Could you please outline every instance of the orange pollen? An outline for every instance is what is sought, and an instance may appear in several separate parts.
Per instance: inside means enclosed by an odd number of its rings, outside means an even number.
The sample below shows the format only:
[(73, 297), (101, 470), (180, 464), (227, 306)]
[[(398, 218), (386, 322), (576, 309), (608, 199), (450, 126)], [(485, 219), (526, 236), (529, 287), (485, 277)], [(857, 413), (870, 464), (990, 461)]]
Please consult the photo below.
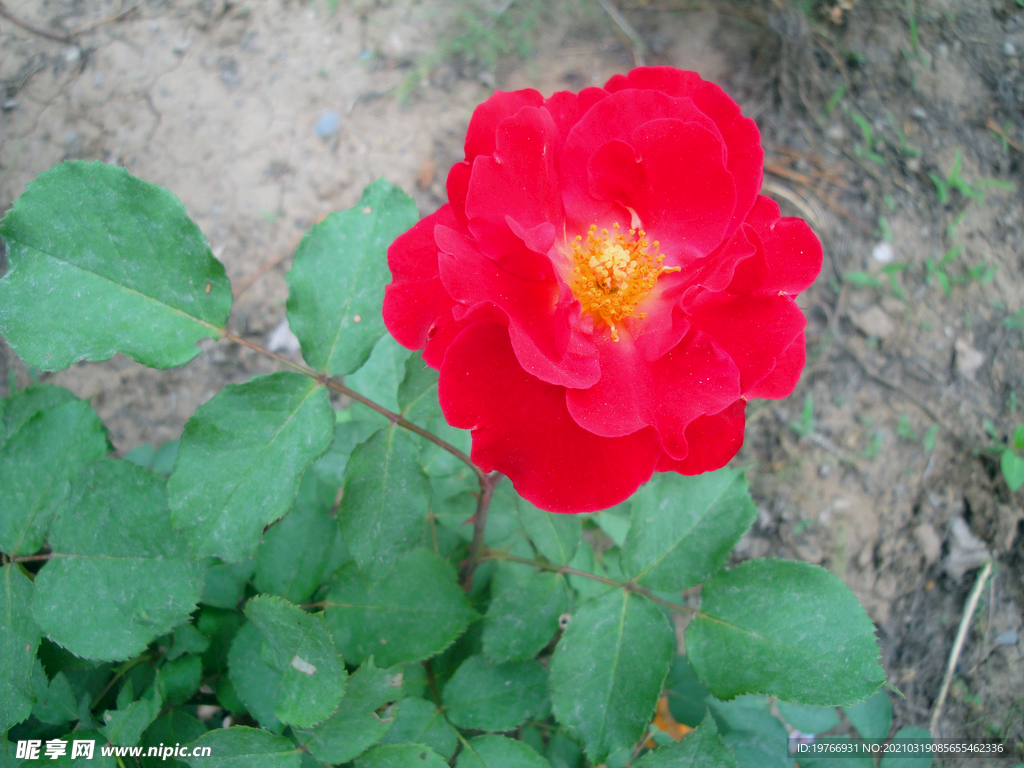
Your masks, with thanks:
[(613, 234), (603, 228), (598, 235), (597, 225), (590, 225), (585, 244), (581, 236), (576, 236), (571, 245), (574, 265), (571, 281), (572, 294), (581, 302), (583, 309), (608, 325), (613, 341), (619, 341), (615, 325), (626, 317), (643, 318), (647, 313), (635, 314), (636, 306), (653, 290), (660, 274), (679, 271), (680, 267), (662, 267), (666, 255), (657, 255), (658, 241), (649, 243), (643, 230), (630, 229), (626, 234), (621, 234), (619, 224), (615, 222)]

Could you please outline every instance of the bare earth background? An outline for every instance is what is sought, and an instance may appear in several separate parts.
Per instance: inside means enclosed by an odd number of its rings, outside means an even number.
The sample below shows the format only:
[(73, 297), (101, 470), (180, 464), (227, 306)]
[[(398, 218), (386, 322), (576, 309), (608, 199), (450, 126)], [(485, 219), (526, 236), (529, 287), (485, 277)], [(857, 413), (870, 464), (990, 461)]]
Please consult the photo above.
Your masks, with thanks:
[[(759, 122), (767, 153), (766, 193), (811, 222), (826, 248), (825, 270), (801, 301), (808, 318), (808, 370), (789, 401), (752, 403), (744, 448), (734, 463), (746, 467), (761, 514), (738, 555), (799, 558), (823, 565), (847, 581), (876, 622), (888, 678), (906, 697), (892, 696), (897, 727), (928, 724), (968, 593), (986, 556), (995, 558), (995, 575), (982, 594), (940, 723), (942, 735), (1024, 738), (1024, 489), (1010, 493), (991, 448), (1024, 421), (1024, 153), (1024, 8), (1019, 0), (624, 0), (495, 0), (141, 0), (8, 0), (10, 13), (57, 34), (90, 28), (61, 43), (0, 20), (0, 211), (6, 210), (36, 175), (65, 158), (101, 159), (171, 189), (183, 202), (228, 270), (237, 298), (229, 325), (236, 333), (287, 350), (281, 331), (291, 251), (304, 230), (328, 212), (354, 205), (366, 184), (382, 175), (414, 196), (423, 215), (443, 204), (446, 169), (458, 159), (471, 110), (496, 88), (552, 91), (596, 85), (642, 61), (693, 69), (718, 82)], [(42, 377), (92, 399), (119, 453), (177, 438), (192, 412), (228, 383), (271, 370), (267, 361), (224, 341), (181, 369), (156, 373), (121, 357)], [(0, 396), (6, 395), (10, 370), (23, 387), (32, 375), (0, 339)]]

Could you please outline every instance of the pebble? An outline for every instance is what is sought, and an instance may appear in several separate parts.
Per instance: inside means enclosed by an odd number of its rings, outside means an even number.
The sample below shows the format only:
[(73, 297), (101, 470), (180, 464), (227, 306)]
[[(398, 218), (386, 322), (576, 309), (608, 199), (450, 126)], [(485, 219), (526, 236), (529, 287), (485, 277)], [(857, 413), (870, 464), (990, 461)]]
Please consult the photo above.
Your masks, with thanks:
[(896, 255), (893, 247), (890, 243), (882, 241), (875, 245), (872, 251), (872, 258), (877, 262), (884, 265), (891, 263)]
[(269, 350), (273, 352), (287, 352), (294, 353), (299, 351), (301, 347), (299, 341), (290, 329), (287, 320), (283, 319), (267, 336), (266, 343)]
[(16, 108), (20, 105), (20, 101), (16, 98), (11, 98), (3, 102), (2, 109), (5, 111), (12, 110)]
[(959, 338), (954, 344), (956, 369), (960, 376), (968, 380), (974, 380), (978, 370), (983, 364), (985, 360), (985, 356), (971, 345), (969, 341), (964, 338)]
[(341, 121), (341, 114), (332, 110), (328, 110), (321, 115), (314, 126), (314, 130), (317, 136), (321, 138), (327, 138), (337, 133), (340, 127)]
[(879, 306), (873, 306), (867, 310), (851, 317), (855, 326), (869, 337), (877, 338), (884, 341), (891, 337), (897, 328), (891, 319)]
[(1010, 629), (997, 636), (994, 641), (996, 645), (1005, 646), (1012, 646), (1017, 644), (1018, 638), (1016, 631), (1012, 629)]
[(79, 60), (81, 56), (81, 52), (79, 48), (75, 46), (70, 46), (64, 50), (63, 55), (64, 60), (68, 63), (72, 63)]
[(1012, 57), (1016, 55), (1016, 49), (1014, 45), (1010, 40), (1004, 41), (1003, 50), (1004, 55), (1008, 57)]
[(916, 106), (910, 109), (912, 116), (921, 121), (927, 120), (927, 114), (924, 109), (919, 106)]

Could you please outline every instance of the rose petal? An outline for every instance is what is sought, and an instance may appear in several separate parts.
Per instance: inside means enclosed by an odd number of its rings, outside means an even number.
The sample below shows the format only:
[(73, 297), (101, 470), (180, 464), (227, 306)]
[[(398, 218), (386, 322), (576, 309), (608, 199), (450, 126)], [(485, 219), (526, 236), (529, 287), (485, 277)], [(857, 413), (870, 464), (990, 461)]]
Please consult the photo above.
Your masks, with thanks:
[(683, 460), (674, 460), (667, 454), (662, 455), (657, 467), (657, 471), (675, 471), (685, 475), (695, 475), (719, 469), (731, 460), (742, 446), (744, 438), (746, 400), (740, 399), (719, 413), (700, 417), (692, 422), (686, 429), (686, 440), (691, 449)]
[(451, 296), (467, 307), (483, 302), (493, 303), (507, 315), (511, 339), (520, 363), (530, 374), (550, 383), (572, 387), (589, 387), (599, 378), (600, 368), (592, 343), (574, 321), (579, 315), (579, 307), (568, 288), (553, 280), (541, 281), (527, 280), (510, 273), (478, 252), (473, 241), (452, 228), (437, 228), (436, 237), (441, 250), (440, 263), (441, 280)]
[(704, 292), (694, 303), (691, 309), (691, 319), (694, 328), (707, 332), (732, 358), (739, 369), (741, 392), (747, 392), (776, 367), (776, 360), (801, 332), (806, 324), (803, 314), (788, 296), (735, 296), (731, 294)]
[(773, 370), (743, 395), (748, 398), (779, 399), (787, 397), (792, 393), (798, 382), (806, 361), (806, 349), (805, 334), (802, 330), (797, 338), (780, 354)]
[(495, 136), (498, 125), (507, 118), (516, 115), (523, 107), (540, 107), (544, 100), (540, 93), (533, 89), (525, 89), (512, 92), (495, 91), (493, 95), (475, 109), (468, 126), (464, 149), (466, 160), (471, 162), (477, 155), (491, 155), (495, 149)]
[(678, 97), (689, 97), (701, 112), (711, 118), (718, 127), (728, 151), (727, 166), (736, 182), (736, 207), (727, 234), (736, 230), (753, 205), (762, 184), (762, 173), (764, 152), (760, 142), (760, 133), (754, 121), (744, 117), (738, 105), (717, 85), (704, 80), (695, 73), (668, 67), (633, 68), (627, 75), (615, 75), (604, 85), (607, 91), (614, 93), (627, 89), (651, 89)]
[[(705, 128), (713, 135), (718, 135), (718, 129), (710, 119), (696, 108), (690, 99), (679, 99), (652, 91), (625, 91), (610, 96), (594, 104), (566, 136), (560, 169), (562, 180), (564, 206), (570, 226), (582, 234), (591, 224), (608, 225), (615, 221), (625, 224), (623, 207), (614, 199), (599, 199), (591, 193), (589, 166), (591, 157), (608, 142), (619, 141), (634, 147), (634, 135), (646, 123), (664, 118), (686, 122), (694, 122)], [(662, 190), (657, 189), (653, 192), (660, 194)]]
[[(659, 240), (668, 265), (683, 264), (712, 252), (720, 245), (730, 222), (735, 205), (735, 185), (731, 175), (726, 169), (724, 147), (716, 133), (697, 123), (671, 119), (649, 120), (634, 131), (629, 144), (616, 140), (604, 144), (592, 155), (588, 167), (591, 194), (597, 198), (615, 201), (624, 208), (635, 211), (650, 239)], [(685, 145), (687, 152), (678, 151)]]
[(438, 264), (439, 249), (434, 238), (435, 225), (457, 226), (450, 206), (445, 205), (433, 214), (422, 219), (411, 229), (397, 238), (388, 249), (388, 263), (394, 280), (386, 287), (383, 308), (383, 317), (386, 326), (398, 342), (411, 349), (422, 348), (427, 340), (430, 328), (450, 313), (455, 303), (441, 283)]
[(740, 397), (740, 373), (735, 362), (709, 335), (698, 331), (691, 334), (673, 350), (652, 364), (653, 383), (652, 390), (658, 394), (649, 403), (653, 417), (651, 422), (657, 431), (667, 455), (680, 459), (688, 455), (689, 448), (685, 434), (689, 425), (700, 416), (717, 413)]
[(522, 496), (538, 506), (554, 512), (577, 513), (607, 508), (627, 498), (650, 476), (661, 452), (654, 430), (648, 428), (621, 438), (602, 438), (583, 429), (570, 416), (565, 404), (565, 389), (542, 382), (526, 373), (518, 364), (504, 326), (480, 320), (467, 327), (449, 347), (441, 369), (439, 392), (442, 409), (450, 424), (473, 431), (472, 460), (484, 471), (498, 470), (507, 475)]
[(822, 245), (805, 221), (792, 217), (780, 217), (777, 203), (760, 195), (746, 222), (760, 238), (763, 244), (768, 273), (760, 289), (763, 294), (782, 293), (797, 295), (813, 283), (820, 271), (822, 263)]

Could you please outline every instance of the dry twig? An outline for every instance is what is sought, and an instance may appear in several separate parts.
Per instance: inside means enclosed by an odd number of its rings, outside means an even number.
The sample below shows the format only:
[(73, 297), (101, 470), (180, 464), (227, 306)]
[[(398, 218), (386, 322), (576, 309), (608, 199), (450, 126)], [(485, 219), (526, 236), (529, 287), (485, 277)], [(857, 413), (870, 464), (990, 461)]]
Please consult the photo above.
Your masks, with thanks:
[(940, 719), (944, 705), (972, 618), (983, 589), (985, 583), (992, 571), (992, 560), (988, 559), (977, 578), (965, 605), (961, 621), (950, 655), (946, 671), (933, 712), (929, 727), (931, 734), (935, 738), (938, 723)]

